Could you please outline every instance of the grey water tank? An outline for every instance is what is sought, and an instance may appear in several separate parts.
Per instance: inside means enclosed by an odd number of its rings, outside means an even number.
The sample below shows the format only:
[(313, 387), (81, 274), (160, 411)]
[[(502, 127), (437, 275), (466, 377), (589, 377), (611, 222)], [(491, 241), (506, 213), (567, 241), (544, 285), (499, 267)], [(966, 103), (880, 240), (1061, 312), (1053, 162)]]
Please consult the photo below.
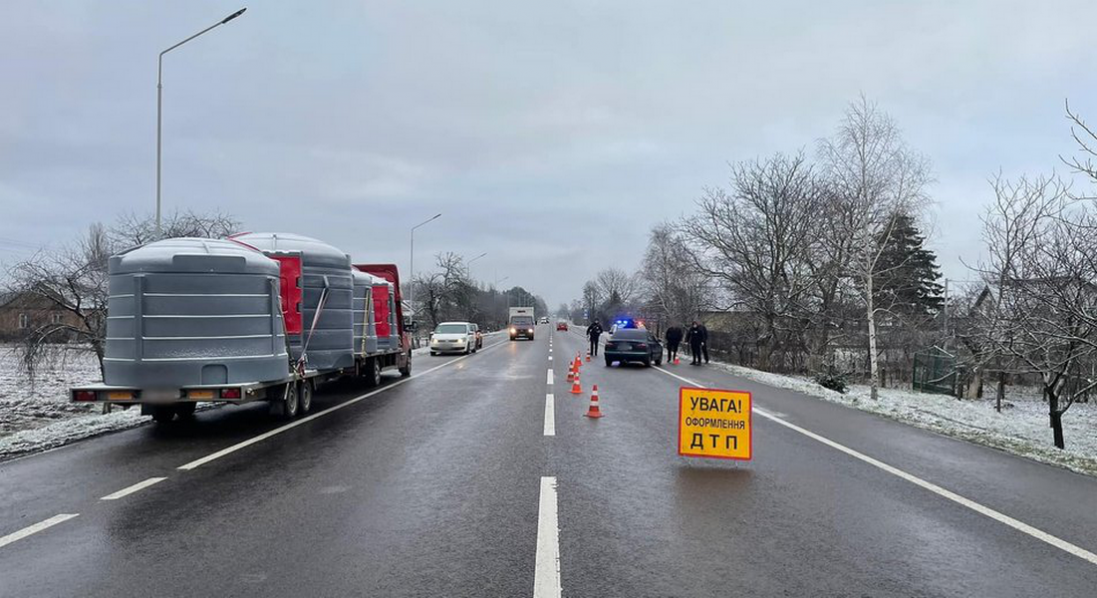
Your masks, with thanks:
[(373, 316), (372, 289), (375, 277), (359, 270), (353, 270), (353, 294), (354, 350), (356, 354), (371, 354), (377, 352), (377, 339)]
[(105, 384), (146, 388), (174, 388), (191, 385), (260, 382), (284, 379), (289, 373), (278, 288), (279, 265), (259, 252), (229, 241), (192, 238), (178, 238), (154, 242), (122, 252), (109, 259), (109, 287), (107, 333), (104, 364)]
[[(300, 335), (292, 334), (288, 337), (293, 359), (299, 359), (307, 341), (307, 368), (322, 370), (340, 369), (354, 366), (353, 290), (351, 262), (347, 254), (328, 244), (312, 238), (290, 233), (245, 233), (234, 236), (233, 240), (252, 246), (266, 253), (295, 253), (301, 255), (302, 273), (302, 331)], [(325, 286), (328, 290), (328, 296), (318, 318), (316, 314)], [(315, 320), (315, 328), (309, 337)]]

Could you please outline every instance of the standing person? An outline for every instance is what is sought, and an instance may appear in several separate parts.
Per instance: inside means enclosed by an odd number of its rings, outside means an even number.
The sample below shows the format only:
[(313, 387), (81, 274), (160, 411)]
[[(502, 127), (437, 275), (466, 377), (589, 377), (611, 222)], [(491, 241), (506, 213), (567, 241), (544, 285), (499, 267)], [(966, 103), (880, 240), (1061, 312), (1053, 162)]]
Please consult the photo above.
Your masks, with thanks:
[(701, 322), (700, 327), (702, 339), (702, 351), (705, 363), (708, 364), (710, 360), (708, 347), (709, 343), (709, 334), (706, 326)]
[(701, 361), (702, 349), (704, 341), (703, 330), (699, 322), (694, 320), (686, 335), (686, 340), (689, 345), (692, 358), (691, 365), (701, 365)]
[(598, 321), (594, 321), (587, 328), (586, 333), (589, 339), (590, 347), (589, 351), (592, 356), (598, 356), (598, 350), (599, 340), (603, 330)]
[(677, 358), (679, 346), (683, 337), (683, 331), (680, 327), (673, 325), (666, 330), (665, 339), (667, 343), (668, 353), (668, 363), (673, 364), (674, 360)]

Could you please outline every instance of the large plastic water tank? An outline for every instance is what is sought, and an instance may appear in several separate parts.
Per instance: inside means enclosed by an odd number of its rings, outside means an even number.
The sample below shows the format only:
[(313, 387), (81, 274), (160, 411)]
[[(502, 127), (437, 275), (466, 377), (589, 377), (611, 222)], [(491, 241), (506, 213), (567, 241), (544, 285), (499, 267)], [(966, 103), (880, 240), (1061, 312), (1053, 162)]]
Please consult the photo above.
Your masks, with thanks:
[[(328, 244), (312, 238), (290, 233), (244, 233), (232, 239), (266, 252), (300, 253), (302, 266), (302, 334), (289, 336), (290, 349), (294, 360), (298, 360), (307, 341), (307, 368), (322, 370), (340, 369), (354, 366), (353, 317), (353, 290), (351, 262), (347, 254)], [(328, 295), (310, 336), (319, 303), (326, 286)]]
[(149, 243), (114, 256), (109, 260), (109, 297), (104, 369), (105, 384), (146, 388), (173, 388), (191, 385), (260, 382), (284, 379), (289, 373), (278, 288), (279, 264), (258, 252), (228, 241), (192, 238), (176, 238)]

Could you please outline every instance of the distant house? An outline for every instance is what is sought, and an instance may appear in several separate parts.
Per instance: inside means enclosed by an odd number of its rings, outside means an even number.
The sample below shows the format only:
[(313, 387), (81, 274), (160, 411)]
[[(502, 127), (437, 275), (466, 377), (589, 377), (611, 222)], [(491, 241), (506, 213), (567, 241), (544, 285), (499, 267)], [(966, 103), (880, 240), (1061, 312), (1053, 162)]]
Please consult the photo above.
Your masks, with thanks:
[(0, 295), (0, 340), (12, 340), (20, 338), (32, 331), (48, 324), (57, 324), (78, 327), (82, 324), (80, 318), (70, 310), (62, 308), (55, 303), (36, 293), (23, 291), (4, 294)]

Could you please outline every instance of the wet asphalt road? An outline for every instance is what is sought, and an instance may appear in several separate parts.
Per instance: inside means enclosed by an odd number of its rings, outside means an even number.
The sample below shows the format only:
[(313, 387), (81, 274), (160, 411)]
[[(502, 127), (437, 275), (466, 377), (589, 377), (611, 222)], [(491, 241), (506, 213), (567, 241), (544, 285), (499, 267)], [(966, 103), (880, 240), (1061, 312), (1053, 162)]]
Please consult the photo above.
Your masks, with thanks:
[[(77, 517), (0, 548), (0, 596), (533, 596), (541, 477), (557, 478), (561, 583), (564, 596), (1097, 596), (1097, 565), (764, 417), (754, 417), (754, 459), (750, 464), (686, 459), (676, 456), (677, 388), (685, 383), (666, 370), (704, 386), (750, 390), (766, 412), (1087, 550), (1097, 553), (1097, 480), (777, 389), (770, 389), (706, 367), (606, 368), (597, 360), (583, 366), (584, 395), (572, 396), (564, 382), (567, 361), (582, 345), (575, 333), (555, 333), (551, 362), (547, 326), (534, 342), (492, 342), (472, 357), (417, 357), (415, 378), (402, 383), (390, 373), (381, 392), (348, 405), (368, 390), (347, 383), (317, 393), (318, 406), (332, 411), (188, 471), (177, 467), (280, 427), (260, 405), (203, 412), (192, 425), (163, 429), (146, 426), (0, 465), (0, 537), (61, 513), (80, 513)], [(168, 479), (116, 501), (100, 501), (103, 496), (154, 476)], [(585, 419), (591, 383), (598, 383), (605, 418)], [(555, 395), (555, 436), (544, 436), (545, 392)], [(545, 383), (550, 367), (556, 383)]]

